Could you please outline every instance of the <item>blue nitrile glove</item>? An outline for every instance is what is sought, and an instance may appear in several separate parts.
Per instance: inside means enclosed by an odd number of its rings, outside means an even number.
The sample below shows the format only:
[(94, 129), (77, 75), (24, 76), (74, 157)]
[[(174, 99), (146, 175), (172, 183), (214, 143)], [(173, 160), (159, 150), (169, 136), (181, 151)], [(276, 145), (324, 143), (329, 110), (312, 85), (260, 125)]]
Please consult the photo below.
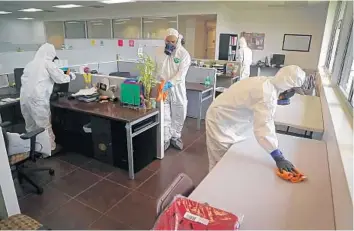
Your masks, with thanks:
[(278, 167), (280, 172), (282, 172), (284, 170), (288, 172), (295, 172), (294, 165), (289, 161), (285, 159), (282, 153), (279, 149), (276, 149), (270, 154), (276, 163), (277, 167)]
[(163, 90), (164, 92), (171, 88), (172, 87), (172, 83), (168, 81), (169, 82), (166, 82), (163, 88)]

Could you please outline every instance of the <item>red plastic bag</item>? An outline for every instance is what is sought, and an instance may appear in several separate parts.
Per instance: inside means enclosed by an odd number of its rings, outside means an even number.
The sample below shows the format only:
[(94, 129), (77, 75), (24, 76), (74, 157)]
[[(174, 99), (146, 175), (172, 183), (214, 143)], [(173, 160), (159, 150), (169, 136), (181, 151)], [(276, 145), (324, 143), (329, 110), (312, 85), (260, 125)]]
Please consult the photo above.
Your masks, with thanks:
[(153, 230), (238, 230), (240, 225), (240, 221), (239, 217), (231, 213), (209, 206), (209, 205), (200, 203), (181, 196), (176, 196), (173, 201), (170, 205), (158, 218), (154, 226)]

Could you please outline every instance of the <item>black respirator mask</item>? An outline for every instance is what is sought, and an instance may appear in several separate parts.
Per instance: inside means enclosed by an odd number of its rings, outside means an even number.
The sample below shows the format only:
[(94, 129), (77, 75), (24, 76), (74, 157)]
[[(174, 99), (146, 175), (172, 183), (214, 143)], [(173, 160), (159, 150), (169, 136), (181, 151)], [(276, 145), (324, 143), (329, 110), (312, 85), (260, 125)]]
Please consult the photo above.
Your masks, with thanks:
[(176, 48), (173, 44), (169, 43), (168, 42), (165, 46), (164, 52), (165, 54), (170, 56), (174, 51)]

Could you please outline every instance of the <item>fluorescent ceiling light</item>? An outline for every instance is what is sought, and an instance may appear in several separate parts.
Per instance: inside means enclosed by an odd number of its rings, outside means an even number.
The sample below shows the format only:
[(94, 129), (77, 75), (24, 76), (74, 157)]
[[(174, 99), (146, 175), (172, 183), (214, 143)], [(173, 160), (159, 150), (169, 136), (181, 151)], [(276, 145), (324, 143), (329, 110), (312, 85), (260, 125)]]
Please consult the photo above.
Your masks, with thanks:
[(76, 24), (80, 22), (75, 21), (68, 21), (65, 23), (72, 24)]
[(177, 23), (177, 21), (169, 21), (169, 23)]
[(131, 19), (116, 19), (113, 21), (117, 22), (128, 21)]
[(91, 23), (102, 23), (102, 20), (91, 20), (93, 21), (88, 21)]
[(105, 0), (100, 2), (103, 2), (101, 3), (109, 4), (124, 3), (135, 2), (135, 0)]
[(18, 11), (27, 12), (39, 12), (44, 11), (42, 9), (32, 8), (28, 8), (26, 9), (22, 9)]
[(157, 20), (166, 19), (165, 17), (145, 17), (145, 19)]
[(98, 26), (105, 25), (102, 23), (94, 23), (91, 25)]
[(13, 12), (1, 11), (0, 10), (0, 15), (11, 14)]
[(57, 5), (52, 7), (65, 9), (72, 8), (82, 7), (82, 5), (70, 4), (67, 4), (63, 5)]
[(144, 21), (144, 23), (153, 23), (155, 21)]
[(124, 24), (127, 22), (123, 21), (121, 22), (116, 22), (113, 24), (117, 25)]
[(33, 18), (24, 17), (22, 18), (18, 18), (16, 19), (23, 20), (32, 20)]

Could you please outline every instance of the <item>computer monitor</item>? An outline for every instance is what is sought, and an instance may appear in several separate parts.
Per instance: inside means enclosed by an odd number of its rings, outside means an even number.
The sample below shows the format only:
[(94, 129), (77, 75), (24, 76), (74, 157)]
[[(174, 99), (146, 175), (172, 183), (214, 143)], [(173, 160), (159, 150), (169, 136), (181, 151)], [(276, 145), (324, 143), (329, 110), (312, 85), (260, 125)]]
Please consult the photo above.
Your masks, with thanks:
[(24, 68), (15, 68), (14, 71), (15, 86), (17, 91), (20, 92), (21, 86), (21, 78), (23, 74)]
[(271, 64), (276, 66), (277, 67), (283, 66), (285, 61), (285, 55), (281, 54), (273, 54), (273, 57), (271, 61)]

